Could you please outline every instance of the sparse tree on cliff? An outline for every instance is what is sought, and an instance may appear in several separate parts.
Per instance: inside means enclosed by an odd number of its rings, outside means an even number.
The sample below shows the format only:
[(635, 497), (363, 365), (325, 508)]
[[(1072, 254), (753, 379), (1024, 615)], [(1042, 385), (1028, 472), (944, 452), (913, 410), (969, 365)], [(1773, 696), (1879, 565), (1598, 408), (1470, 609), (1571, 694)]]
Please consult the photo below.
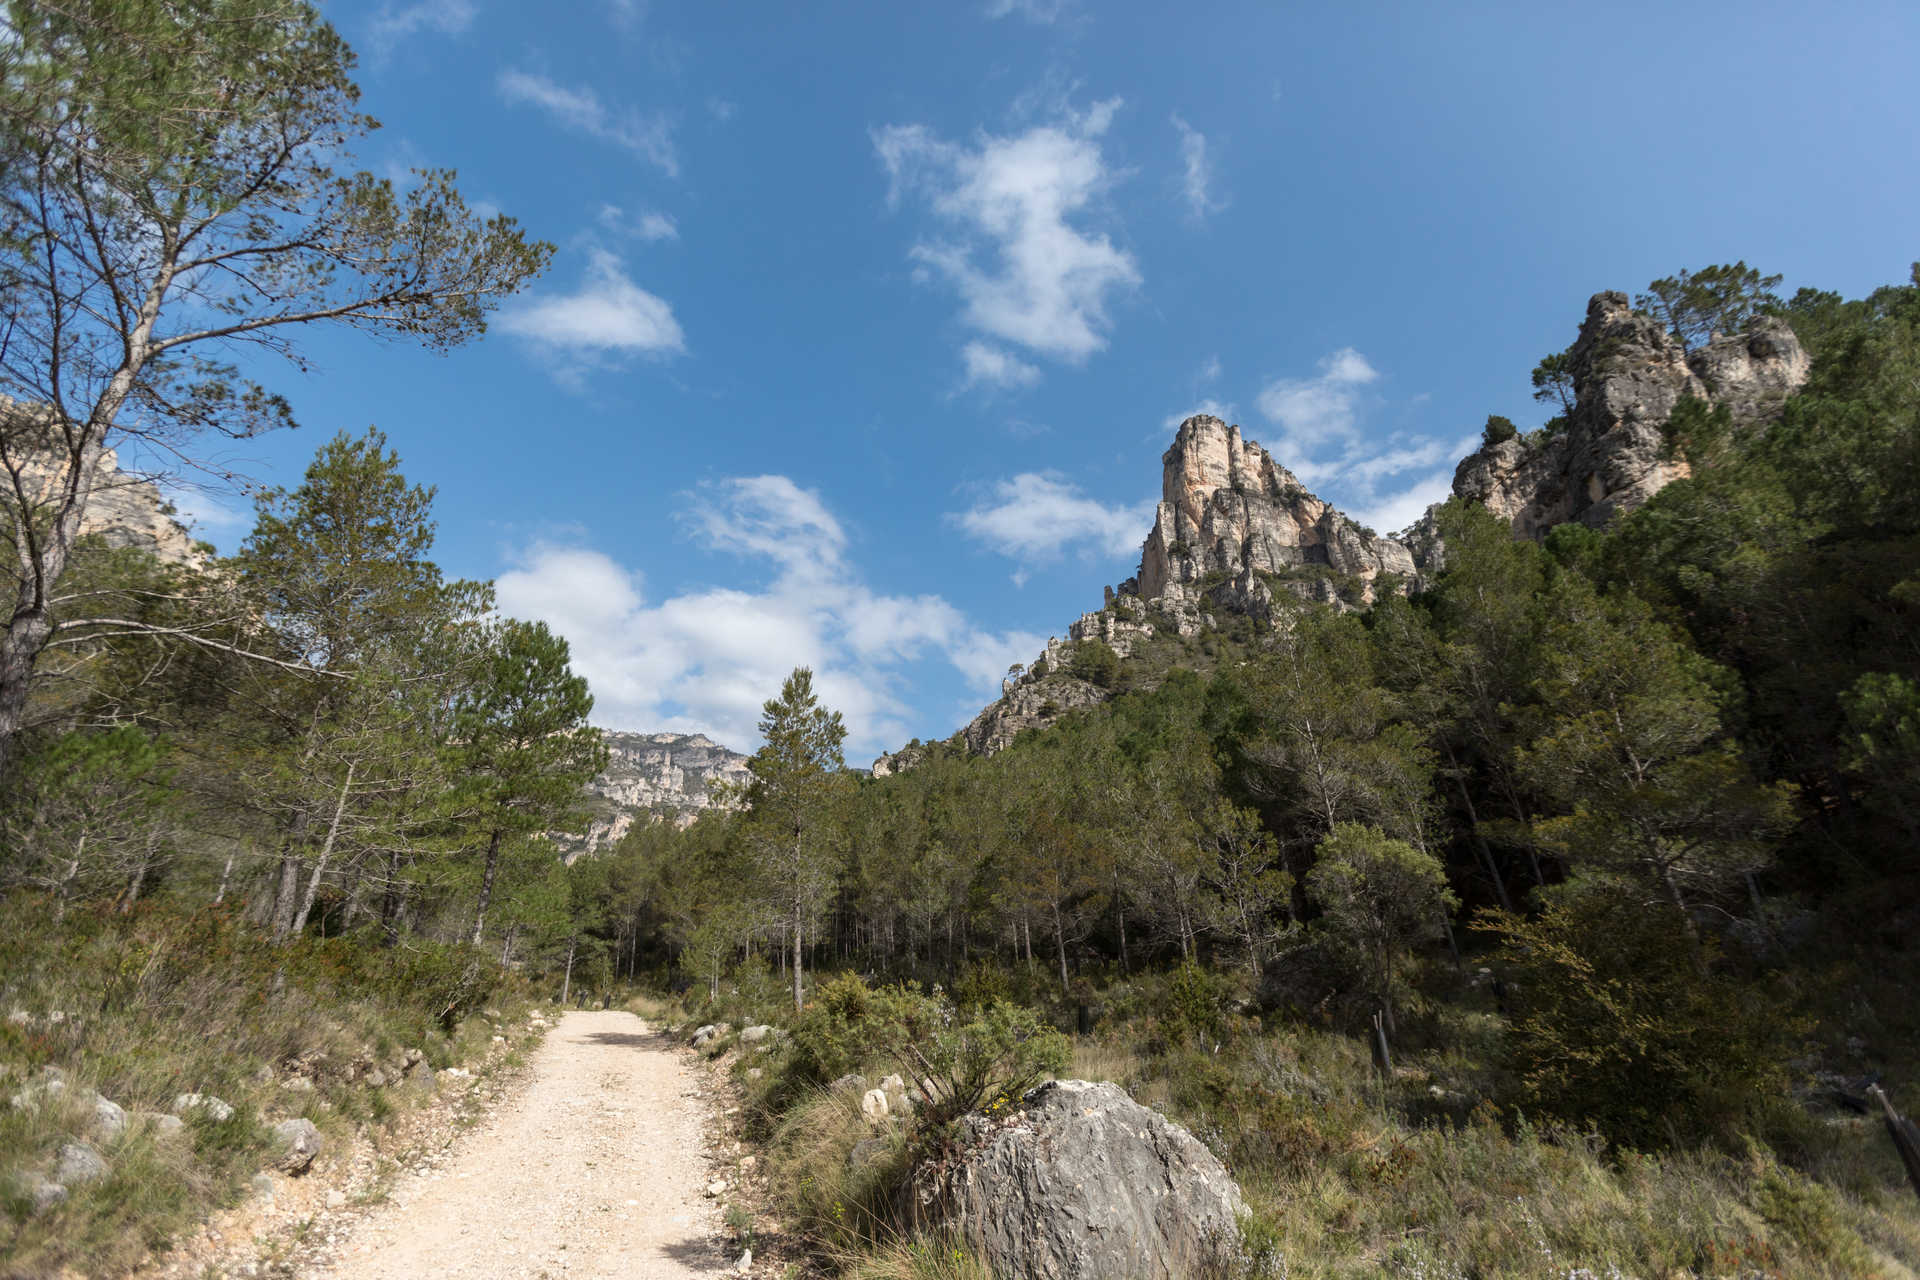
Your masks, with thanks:
[(1763, 310), (1781, 305), (1773, 291), (1783, 278), (1779, 275), (1765, 275), (1741, 262), (1730, 265), (1713, 265), (1696, 272), (1681, 270), (1676, 275), (1651, 281), (1647, 292), (1636, 296), (1635, 306), (1663, 323), (1686, 352), (1691, 352), (1712, 335), (1738, 332)]
[(239, 437), (292, 421), (287, 402), (239, 373), (233, 354), (250, 348), (301, 362), (293, 338), (302, 326), (329, 321), (447, 348), (480, 334), (492, 300), (521, 288), (549, 260), (551, 246), (527, 241), (510, 217), (481, 218), (465, 206), (448, 171), (423, 172), (407, 192), (372, 174), (336, 172), (348, 144), (377, 125), (357, 108), (353, 53), (311, 5), (297, 0), (5, 0), (0, 20), (0, 324), (0, 392), (21, 402), (0, 426), (0, 505), (14, 555), (0, 632), (0, 769), (13, 755), (36, 662), (57, 627), (60, 581), (87, 510), (104, 448), (129, 445), (142, 465), (191, 464), (192, 438), (208, 430)]

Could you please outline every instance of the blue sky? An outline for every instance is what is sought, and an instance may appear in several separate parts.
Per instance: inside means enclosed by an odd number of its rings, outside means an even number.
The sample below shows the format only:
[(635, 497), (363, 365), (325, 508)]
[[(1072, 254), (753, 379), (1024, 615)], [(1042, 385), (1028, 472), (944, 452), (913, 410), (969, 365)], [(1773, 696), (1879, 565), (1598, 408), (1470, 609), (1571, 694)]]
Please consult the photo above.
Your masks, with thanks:
[[(1737, 257), (1802, 283), (1857, 294), (1907, 277), (1920, 201), (1920, 9), (1895, 3), (1108, 5), (1068, 0), (976, 0), (946, 4), (699, 5), (637, 0), (339, 0), (323, 10), (360, 53), (364, 105), (385, 124), (358, 149), (365, 168), (455, 167), (467, 197), (501, 209), (559, 247), (551, 271), (499, 311), (486, 338), (445, 358), (343, 332), (307, 336), (314, 372), (270, 371), (304, 425), (221, 455), (258, 481), (290, 484), (327, 435), (380, 425), (417, 481), (439, 486), (440, 560), (452, 573), (498, 579), (503, 606), (568, 635), (607, 727), (693, 731), (750, 749), (759, 705), (802, 662), (850, 722), (849, 759), (954, 730), (998, 690), (998, 678), (1134, 571), (1173, 427), (1200, 408), (1240, 423), (1323, 496), (1385, 532), (1437, 499), (1488, 412), (1538, 423), (1527, 376), (1537, 358), (1570, 342), (1590, 293)], [(191, 494), (202, 534), (229, 550), (245, 535), (244, 498)]]

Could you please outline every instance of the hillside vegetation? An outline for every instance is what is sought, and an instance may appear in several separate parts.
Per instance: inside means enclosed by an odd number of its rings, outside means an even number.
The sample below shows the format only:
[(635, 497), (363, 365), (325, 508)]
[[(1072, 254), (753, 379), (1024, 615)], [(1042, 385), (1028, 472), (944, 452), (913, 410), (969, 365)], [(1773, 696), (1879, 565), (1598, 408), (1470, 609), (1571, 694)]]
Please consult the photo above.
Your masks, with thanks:
[[(1006, 1080), (1044, 1069), (1117, 1080), (1194, 1126), (1248, 1189), (1245, 1269), (1257, 1274), (1907, 1276), (1920, 1267), (1920, 1206), (1866, 1096), (1877, 1080), (1900, 1106), (1918, 1106), (1912, 936), (1920, 898), (1920, 525), (1912, 474), (1920, 449), (1920, 279), (1855, 302), (1806, 290), (1777, 309), (1814, 353), (1813, 377), (1773, 427), (1736, 437), (1722, 413), (1684, 401), (1669, 427), (1670, 451), (1693, 472), (1605, 530), (1563, 525), (1538, 546), (1458, 500), (1438, 513), (1444, 565), (1411, 597), (1389, 593), (1364, 613), (1307, 605), (1195, 640), (1159, 639), (1127, 663), (1090, 641), (1072, 672), (1118, 695), (982, 759), (947, 743), (914, 748), (906, 771), (856, 784), (839, 774), (834, 724), (798, 676), (766, 710), (771, 744), (754, 758), (755, 790), (816, 770), (819, 786), (775, 823), (764, 810), (633, 832), (609, 859), (633, 916), (699, 1021), (775, 1018), (792, 1029), (790, 1048), (740, 1058), (802, 1231), (844, 1265), (949, 1275), (951, 1249), (914, 1237), (899, 1180), (950, 1138), (936, 1113), (897, 1133), (892, 1164), (853, 1151), (867, 1133), (851, 1100), (819, 1089), (846, 1072), (893, 1072), (957, 1029)], [(850, 973), (803, 991), (796, 965)], [(897, 1003), (929, 1000), (945, 1014), (901, 1016)]]

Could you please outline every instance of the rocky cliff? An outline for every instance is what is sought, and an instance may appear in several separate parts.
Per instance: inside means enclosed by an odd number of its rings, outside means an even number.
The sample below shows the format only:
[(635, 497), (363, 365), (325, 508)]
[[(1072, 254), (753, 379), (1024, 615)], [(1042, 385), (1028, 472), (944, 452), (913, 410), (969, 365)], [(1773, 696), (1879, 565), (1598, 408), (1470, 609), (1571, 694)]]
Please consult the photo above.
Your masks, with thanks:
[(637, 823), (664, 817), (683, 827), (716, 803), (714, 783), (745, 783), (747, 757), (717, 744), (702, 735), (608, 731), (604, 734), (610, 755), (608, 769), (589, 785), (593, 817), (583, 835), (554, 837), (569, 862), (615, 843)]
[[(1398, 538), (1380, 537), (1319, 499), (1260, 446), (1217, 417), (1197, 415), (1184, 421), (1162, 460), (1162, 494), (1136, 577), (1107, 591), (1104, 609), (1084, 614), (1031, 665), (1004, 682), (1002, 695), (955, 737), (976, 753), (990, 754), (1072, 709), (1111, 697), (1110, 689), (1085, 678), (1084, 647), (1107, 648), (1124, 661), (1166, 631), (1184, 639), (1214, 628), (1232, 614), (1270, 622), (1278, 592), (1338, 608), (1363, 608), (1386, 590), (1413, 583), (1442, 557), (1432, 513)], [(1737, 431), (1765, 426), (1808, 377), (1810, 360), (1786, 322), (1769, 316), (1687, 352), (1658, 322), (1634, 311), (1623, 292), (1595, 294), (1569, 356), (1575, 402), (1564, 422), (1481, 449), (1458, 464), (1452, 491), (1512, 522), (1517, 536), (1539, 538), (1557, 524), (1576, 520), (1596, 526), (1640, 505), (1666, 484), (1687, 474), (1686, 463), (1665, 457), (1665, 426), (1682, 398), (1691, 396), (1728, 409)], [(918, 757), (905, 752), (875, 761), (876, 775), (911, 767)]]
[[(81, 524), (81, 536), (97, 535), (109, 549), (144, 548), (168, 564), (203, 568), (207, 557), (152, 482), (120, 470), (116, 452), (110, 449), (97, 452), (88, 506)], [(67, 476), (68, 456), (53, 449), (37, 451), (33, 440), (47, 431), (46, 411), (0, 395), (0, 432), (7, 433), (10, 452), (23, 459), (18, 479), (31, 510), (55, 500)], [(17, 502), (10, 477), (0, 484), (0, 521), (11, 522)]]
[(1596, 293), (1569, 356), (1577, 403), (1561, 427), (1483, 447), (1459, 463), (1452, 488), (1456, 496), (1480, 503), (1513, 523), (1517, 535), (1538, 538), (1555, 525), (1576, 520), (1596, 527), (1644, 502), (1666, 484), (1687, 474), (1685, 462), (1663, 458), (1664, 428), (1681, 398), (1689, 396), (1727, 407), (1737, 429), (1750, 429), (1777, 417), (1785, 400), (1806, 381), (1811, 362), (1789, 326), (1777, 317), (1761, 317), (1742, 334), (1718, 336), (1689, 354), (1657, 321), (1633, 311), (1625, 293)]
[(1350, 604), (1370, 603), (1381, 575), (1412, 576), (1415, 564), (1406, 546), (1367, 530), (1311, 493), (1256, 442), (1242, 438), (1240, 428), (1205, 414), (1186, 419), (1163, 458), (1162, 497), (1144, 547), (1138, 578), (1118, 589), (1181, 619), (1195, 618), (1207, 603), (1260, 617), (1270, 611), (1272, 587), (1280, 586), (1305, 598), (1339, 604), (1341, 585), (1349, 588)]

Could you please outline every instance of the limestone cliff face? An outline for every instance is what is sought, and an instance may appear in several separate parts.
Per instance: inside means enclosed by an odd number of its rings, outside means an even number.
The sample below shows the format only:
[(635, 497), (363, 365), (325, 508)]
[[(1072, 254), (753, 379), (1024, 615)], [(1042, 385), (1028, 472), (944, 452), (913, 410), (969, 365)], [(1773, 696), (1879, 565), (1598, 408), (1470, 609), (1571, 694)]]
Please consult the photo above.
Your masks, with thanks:
[[(116, 451), (109, 449), (95, 452), (90, 495), (80, 528), (82, 536), (96, 535), (111, 549), (143, 548), (168, 564), (204, 569), (208, 560), (184, 526), (177, 520), (157, 487), (148, 480), (120, 471)], [(9, 433), (9, 445), (25, 455), (19, 478), (29, 509), (40, 509), (57, 500), (67, 478), (69, 463), (66, 454), (52, 450), (36, 454), (22, 446), (48, 429), (46, 411), (0, 395), (0, 430)], [(12, 522), (17, 501), (10, 480), (0, 484), (0, 521)]]
[(1163, 493), (1143, 551), (1136, 592), (1145, 601), (1197, 599), (1202, 585), (1222, 585), (1223, 580), (1239, 580), (1241, 597), (1257, 596), (1251, 585), (1259, 575), (1289, 575), (1317, 565), (1359, 582), (1364, 601), (1372, 600), (1375, 580), (1382, 574), (1412, 575), (1413, 559), (1404, 545), (1366, 530), (1313, 495), (1257, 443), (1243, 438), (1239, 428), (1209, 415), (1187, 418), (1163, 459)]
[(1596, 527), (1640, 505), (1666, 484), (1687, 474), (1685, 463), (1662, 458), (1663, 430), (1679, 400), (1688, 395), (1727, 407), (1738, 429), (1752, 428), (1777, 417), (1785, 400), (1807, 380), (1810, 359), (1784, 320), (1762, 316), (1745, 333), (1716, 337), (1689, 355), (1655, 319), (1634, 312), (1625, 293), (1595, 294), (1570, 355), (1576, 402), (1563, 431), (1549, 438), (1523, 437), (1484, 447), (1458, 464), (1453, 486), (1455, 495), (1484, 505), (1513, 524), (1517, 535), (1538, 538), (1556, 524), (1577, 520)]
[(637, 824), (662, 814), (684, 827), (717, 802), (711, 790), (716, 782), (745, 783), (747, 757), (719, 745), (702, 735), (608, 731), (604, 736), (610, 753), (608, 768), (588, 788), (595, 814), (584, 834), (554, 837), (570, 861), (614, 844)]

